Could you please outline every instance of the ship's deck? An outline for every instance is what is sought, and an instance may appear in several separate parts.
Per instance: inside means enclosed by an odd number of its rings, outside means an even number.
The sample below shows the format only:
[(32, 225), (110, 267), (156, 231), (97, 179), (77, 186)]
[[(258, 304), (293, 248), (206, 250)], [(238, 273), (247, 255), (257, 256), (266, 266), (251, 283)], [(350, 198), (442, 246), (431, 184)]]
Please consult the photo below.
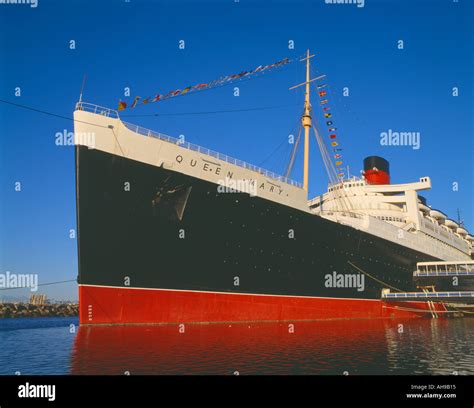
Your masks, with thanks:
[(170, 143), (174, 144), (186, 149), (198, 152), (223, 161), (258, 173), (274, 180), (280, 181), (299, 188), (303, 188), (302, 183), (296, 181), (278, 174), (246, 162), (195, 144), (187, 142), (177, 138), (136, 125), (122, 121), (118, 112), (118, 111), (93, 104), (84, 102), (78, 102), (76, 105), (76, 110), (80, 110), (120, 120), (123, 125), (133, 132), (148, 137), (152, 137)]

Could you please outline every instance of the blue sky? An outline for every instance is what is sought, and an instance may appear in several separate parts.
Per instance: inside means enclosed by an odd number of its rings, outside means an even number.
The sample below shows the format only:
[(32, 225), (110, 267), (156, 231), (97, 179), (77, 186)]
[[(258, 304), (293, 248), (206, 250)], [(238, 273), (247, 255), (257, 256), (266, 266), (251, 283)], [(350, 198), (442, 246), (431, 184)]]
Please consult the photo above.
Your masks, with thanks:
[[(473, 56), (472, 1), (366, 0), (363, 8), (352, 5), (328, 5), (323, 1), (154, 1), (150, 0), (66, 1), (40, 0), (37, 8), (26, 5), (0, 5), (0, 99), (31, 106), (71, 118), (84, 73), (88, 76), (83, 100), (114, 108), (128, 86), (134, 95), (147, 96), (193, 85), (303, 54), (310, 47), (316, 72), (326, 74), (330, 90), (329, 98), (345, 162), (356, 175), (365, 156), (375, 154), (390, 160), (393, 182), (409, 182), (430, 175), (434, 189), (426, 194), (429, 203), (455, 218), (458, 207), (467, 226), (474, 230), (472, 181), (473, 177)], [(73, 130), (72, 122), (0, 104), (0, 273), (38, 273), (40, 283), (73, 279), (77, 276), (76, 240), (69, 238), (69, 230), (75, 228), (74, 148), (55, 145), (55, 133)], [(304, 80), (304, 64), (294, 63), (254, 80), (239, 82), (240, 96), (233, 96), (233, 85), (143, 106), (121, 114), (149, 115), (161, 112), (161, 117), (122, 117), (126, 120), (173, 136), (185, 135), (185, 139), (283, 174), (290, 147), (283, 140), (296, 131), (303, 100), (302, 89), (290, 92), (288, 88)], [(388, 130), (421, 132), (421, 148), (380, 146), (380, 133)], [(313, 139), (310, 173), (310, 196), (324, 192), (328, 180)], [(77, 299), (75, 283), (41, 287), (40, 292), (59, 299)], [(165, 116), (178, 113), (255, 108), (260, 107), (278, 108), (235, 113)], [(292, 178), (302, 180), (301, 159), (296, 163)], [(0, 291), (0, 298), (26, 293), (18, 291)], [(459, 96), (452, 97), (452, 87), (459, 87)], [(16, 181), (21, 182), (22, 192), (14, 191)], [(185, 40), (185, 50), (178, 49), (178, 41)], [(404, 40), (404, 50), (397, 49), (398, 40)], [(69, 49), (69, 41), (75, 40), (76, 50)], [(21, 97), (14, 96), (16, 86), (21, 88)], [(343, 87), (349, 87), (349, 96), (342, 96)], [(453, 191), (452, 183), (459, 182), (459, 191)], [(296, 48), (287, 48), (291, 39)]]

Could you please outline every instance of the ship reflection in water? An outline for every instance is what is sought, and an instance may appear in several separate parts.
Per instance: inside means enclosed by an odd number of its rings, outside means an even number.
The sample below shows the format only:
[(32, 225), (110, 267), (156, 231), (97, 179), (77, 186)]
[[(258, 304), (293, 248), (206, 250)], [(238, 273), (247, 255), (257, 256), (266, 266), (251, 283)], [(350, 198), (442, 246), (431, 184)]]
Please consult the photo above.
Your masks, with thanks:
[(322, 322), (297, 322), (292, 327), (290, 323), (184, 325), (184, 331), (178, 325), (156, 326), (84, 326), (79, 329), (72, 356), (72, 374), (214, 374), (335, 374), (339, 375), (386, 374), (474, 374), (474, 319), (460, 317), (459, 319), (363, 320), (330, 321)]

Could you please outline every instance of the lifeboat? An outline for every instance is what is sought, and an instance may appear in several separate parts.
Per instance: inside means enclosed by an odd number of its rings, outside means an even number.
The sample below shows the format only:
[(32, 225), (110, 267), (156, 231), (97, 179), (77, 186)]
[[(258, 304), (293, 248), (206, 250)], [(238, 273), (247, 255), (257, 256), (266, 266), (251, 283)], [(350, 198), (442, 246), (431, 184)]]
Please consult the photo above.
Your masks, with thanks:
[(449, 227), (455, 231), (457, 231), (457, 230), (459, 226), (455, 221), (448, 219), (446, 219), (444, 223), (445, 225)]
[(429, 213), (431, 210), (428, 206), (422, 203), (419, 203), (419, 209), (424, 213)]
[(467, 236), (468, 235), (468, 231), (464, 228), (463, 227), (459, 227), (456, 232), (463, 237)]
[(437, 225), (438, 224), (439, 224), (437, 220), (429, 216), (426, 216), (426, 218), (432, 222), (432, 223)]
[(430, 216), (435, 219), (442, 221), (447, 219), (447, 216), (440, 211), (432, 209), (430, 211)]
[(471, 242), (472, 244), (474, 241), (474, 237), (470, 235), (467, 235), (465, 238), (466, 240)]

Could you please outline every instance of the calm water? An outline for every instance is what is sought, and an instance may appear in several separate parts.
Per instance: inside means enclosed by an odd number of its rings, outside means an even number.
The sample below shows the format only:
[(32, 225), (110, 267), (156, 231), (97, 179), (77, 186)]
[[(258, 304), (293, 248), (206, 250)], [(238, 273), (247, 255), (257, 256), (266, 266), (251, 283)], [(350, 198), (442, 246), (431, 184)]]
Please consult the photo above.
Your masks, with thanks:
[(292, 334), (287, 324), (186, 325), (182, 334), (177, 326), (150, 326), (74, 328), (78, 321), (73, 318), (34, 318), (30, 319), (0, 319), (0, 374), (101, 374), (204, 374), (342, 374), (450, 374), (474, 374), (474, 318), (443, 320), (414, 319), (410, 320), (372, 320), (296, 323)]

